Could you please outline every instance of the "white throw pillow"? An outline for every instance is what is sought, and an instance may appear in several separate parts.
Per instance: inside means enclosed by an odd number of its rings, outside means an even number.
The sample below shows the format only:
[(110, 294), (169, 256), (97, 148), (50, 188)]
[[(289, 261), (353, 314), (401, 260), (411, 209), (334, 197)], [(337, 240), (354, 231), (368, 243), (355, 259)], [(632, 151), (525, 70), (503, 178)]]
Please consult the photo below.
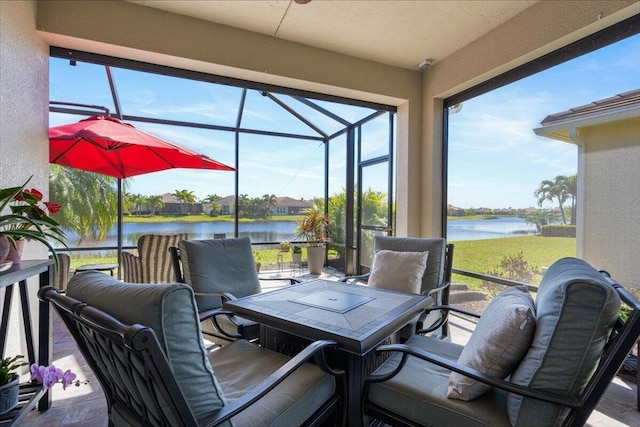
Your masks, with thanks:
[[(525, 286), (507, 289), (494, 298), (492, 302), (486, 308), (468, 342), (459, 356), (458, 363), (486, 374), (492, 377), (503, 379), (515, 371), (531, 346), (535, 330), (535, 308), (534, 301)], [(449, 379), (448, 394), (449, 398), (468, 401), (476, 398), (490, 390), (491, 386), (452, 371)]]
[(401, 251), (381, 250), (375, 253), (371, 272), (368, 281), (369, 286), (416, 294), (420, 294), (423, 275), (426, 269), (428, 255), (428, 251), (420, 252), (409, 252)]

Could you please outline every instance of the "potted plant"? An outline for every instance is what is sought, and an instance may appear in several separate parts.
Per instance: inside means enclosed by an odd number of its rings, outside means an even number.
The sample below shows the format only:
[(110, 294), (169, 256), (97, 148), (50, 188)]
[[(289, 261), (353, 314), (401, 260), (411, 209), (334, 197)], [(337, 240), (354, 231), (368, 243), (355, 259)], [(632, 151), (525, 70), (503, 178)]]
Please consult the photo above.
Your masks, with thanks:
[(285, 240), (280, 243), (280, 248), (281, 252), (289, 252), (291, 248), (291, 244), (290, 242)]
[(25, 356), (21, 355), (17, 355), (13, 357), (0, 359), (0, 414), (3, 414), (9, 411), (18, 405), (19, 397), (19, 377), (15, 370), (27, 364), (27, 362), (20, 360)]
[(301, 264), (302, 256), (302, 249), (301, 247), (297, 245), (293, 245), (292, 248), (292, 262), (297, 265)]
[(316, 275), (321, 274), (324, 265), (326, 248), (324, 243), (327, 239), (329, 223), (329, 217), (320, 212), (315, 206), (305, 212), (305, 216), (299, 220), (295, 230), (299, 237), (303, 239), (307, 242), (307, 260), (310, 273)]
[(57, 265), (58, 261), (56, 251), (49, 240), (55, 240), (65, 245), (65, 236), (58, 223), (48, 215), (59, 211), (61, 207), (55, 203), (42, 201), (43, 194), (35, 189), (24, 189), (31, 177), (22, 185), (18, 186), (0, 189), (0, 213), (4, 212), (9, 206), (10, 213), (0, 214), (0, 262), (4, 261), (7, 257), (10, 249), (18, 251), (17, 258), (11, 260), (18, 263), (21, 249), (24, 241), (37, 240), (47, 246), (52, 253)]

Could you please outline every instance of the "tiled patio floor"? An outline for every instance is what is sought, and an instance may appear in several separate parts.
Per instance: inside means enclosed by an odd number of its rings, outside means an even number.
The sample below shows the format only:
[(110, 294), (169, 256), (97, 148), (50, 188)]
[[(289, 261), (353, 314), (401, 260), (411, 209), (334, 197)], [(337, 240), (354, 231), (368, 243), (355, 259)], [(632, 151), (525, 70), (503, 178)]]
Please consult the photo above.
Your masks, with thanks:
[[(33, 411), (21, 425), (25, 427), (56, 427), (60, 426), (73, 427), (87, 426), (96, 427), (104, 427), (108, 425), (106, 404), (104, 395), (99, 384), (82, 357), (58, 316), (54, 312), (53, 341), (53, 361), (56, 366), (76, 372), (79, 379), (86, 382), (77, 387), (73, 386), (63, 391), (60, 384), (54, 386), (52, 396), (52, 407), (44, 413)], [(594, 427), (640, 427), (640, 414), (636, 407), (636, 385), (630, 381), (617, 377), (588, 421), (587, 426)], [(451, 335), (454, 342), (465, 342), (473, 329), (474, 324), (459, 318), (451, 317)], [(328, 270), (322, 277), (329, 279), (337, 276)], [(303, 279), (315, 276), (298, 275)]]

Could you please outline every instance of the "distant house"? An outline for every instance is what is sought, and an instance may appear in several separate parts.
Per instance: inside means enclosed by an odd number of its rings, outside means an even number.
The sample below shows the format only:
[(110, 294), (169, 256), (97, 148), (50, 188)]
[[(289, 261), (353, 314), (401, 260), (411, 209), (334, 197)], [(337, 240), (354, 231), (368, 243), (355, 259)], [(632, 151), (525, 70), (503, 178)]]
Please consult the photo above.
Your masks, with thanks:
[(462, 208), (451, 205), (448, 205), (447, 208), (447, 215), (450, 216), (463, 216), (465, 212)]
[(277, 215), (297, 215), (301, 214), (304, 210), (309, 209), (313, 206), (312, 202), (296, 199), (289, 197), (277, 197), (277, 206), (272, 210), (272, 214)]
[(161, 211), (162, 214), (179, 214), (184, 213), (197, 214), (201, 214), (203, 211), (203, 207), (201, 203), (186, 204), (179, 202), (173, 194), (169, 193), (165, 193), (162, 195), (162, 199), (164, 206)]
[(216, 201), (217, 204), (220, 205), (221, 209), (220, 213), (223, 215), (230, 215), (234, 213), (235, 205), (235, 197), (233, 196), (226, 196)]
[[(303, 200), (285, 196), (276, 198), (277, 203), (276, 207), (272, 210), (272, 215), (297, 215), (302, 213), (303, 211), (312, 207), (314, 203)], [(230, 215), (234, 213), (235, 205), (235, 196), (228, 196), (218, 200), (216, 203), (221, 206), (221, 214), (226, 215)]]

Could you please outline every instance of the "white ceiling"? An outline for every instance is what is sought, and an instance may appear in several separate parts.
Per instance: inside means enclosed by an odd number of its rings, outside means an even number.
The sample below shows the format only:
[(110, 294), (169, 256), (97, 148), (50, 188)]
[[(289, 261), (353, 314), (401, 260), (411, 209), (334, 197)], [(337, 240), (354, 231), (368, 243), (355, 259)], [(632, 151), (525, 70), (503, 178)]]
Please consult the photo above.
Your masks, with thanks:
[(255, 1), (235, 0), (195, 1), (187, 0), (169, 1), (147, 0), (130, 0), (131, 2), (242, 29), (264, 34), (278, 38), (403, 68), (415, 70), (423, 59), (430, 59), (436, 62), (444, 58), (535, 4), (539, 0), (495, 1), (468, 0), (456, 1), (414, 0), (410, 1), (392, 0), (363, 1), (353, 0), (312, 0), (306, 4), (299, 4), (292, 0), (259, 0)]

